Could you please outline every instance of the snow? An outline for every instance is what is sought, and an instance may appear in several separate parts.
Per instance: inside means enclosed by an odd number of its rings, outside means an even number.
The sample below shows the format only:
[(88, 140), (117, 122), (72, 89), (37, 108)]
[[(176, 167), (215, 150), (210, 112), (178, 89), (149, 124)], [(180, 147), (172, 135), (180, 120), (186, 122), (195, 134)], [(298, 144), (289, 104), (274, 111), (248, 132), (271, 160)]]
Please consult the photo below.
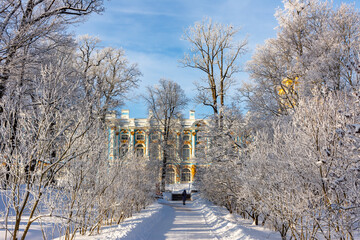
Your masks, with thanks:
[[(140, 212), (127, 219), (119, 225), (113, 226), (103, 227), (99, 235), (89, 236), (76, 235), (76, 239), (83, 240), (87, 239), (92, 240), (104, 239), (115, 240), (122, 239), (131, 240), (152, 239), (156, 240), (167, 239), (192, 239), (255, 240), (281, 240), (280, 235), (276, 232), (264, 228), (259, 226), (253, 226), (252, 221), (243, 219), (236, 215), (229, 214), (226, 209), (217, 206), (208, 201), (200, 198), (196, 192), (192, 197), (193, 201), (188, 201), (183, 206), (181, 201), (172, 201), (161, 199)], [(35, 222), (30, 229), (26, 239), (33, 240), (43, 239), (43, 234), (45, 234), (47, 239), (53, 239), (60, 236), (61, 231), (59, 219), (53, 218), (44, 218), (39, 222)], [(20, 235), (25, 226), (26, 216), (24, 216), (20, 229)], [(5, 239), (5, 230), (0, 228), (0, 239)], [(13, 223), (11, 218), (9, 224), (12, 225)], [(7, 238), (11, 237), (8, 234)]]
[(192, 189), (193, 190), (196, 190), (193, 185), (192, 183), (185, 183), (179, 184), (181, 183), (177, 183), (175, 184), (170, 184), (166, 185), (166, 190), (169, 191), (173, 192), (174, 193), (180, 193), (184, 190), (185, 190), (190, 193)]
[(161, 199), (144, 210), (125, 220), (124, 222), (117, 226), (103, 228), (101, 234), (94, 236), (77, 236), (76, 239), (84, 240), (113, 239), (139, 240), (146, 239), (152, 240), (173, 239), (197, 239), (248, 240), (280, 240), (281, 238), (279, 234), (259, 226), (253, 226), (251, 221), (242, 219), (238, 216), (228, 214), (227, 210), (214, 205), (208, 201), (202, 199), (196, 196), (193, 202), (187, 202), (185, 206), (179, 201), (168, 201)]
[[(32, 224), (30, 229), (26, 237), (27, 240), (36, 240), (43, 239), (43, 236), (46, 236), (46, 239), (52, 239), (59, 236), (61, 231), (59, 227), (59, 220), (55, 218), (50, 218), (52, 219), (47, 218), (47, 219), (37, 221)], [(24, 216), (24, 218), (20, 225), (19, 236), (18, 238), (19, 240), (24, 230), (26, 225), (25, 220), (27, 220), (29, 216)], [(0, 227), (0, 239), (5, 239), (5, 232), (3, 223), (1, 220)], [(8, 227), (13, 229), (14, 223), (14, 218), (10, 218), (9, 225)], [(7, 239), (10, 239), (10, 233), (7, 234)]]
[[(62, 235), (62, 231), (61, 226), (62, 221), (61, 218), (51, 217), (43, 217), (45, 218), (40, 218), (31, 224), (29, 231), (26, 236), (26, 240), (37, 240), (46, 238), (47, 239), (52, 239)], [(5, 202), (9, 200), (5, 196), (10, 194), (5, 190), (1, 189), (0, 192), (0, 240), (5, 239), (5, 237), (10, 240), (11, 234), (9, 231), (6, 235), (5, 227), (6, 229), (6, 224), (4, 218), (5, 213), (6, 215), (6, 206)], [(28, 209), (24, 209), (24, 214), (20, 223), (18, 240), (20, 239), (25, 228), (29, 218), (29, 214)], [(11, 215), (14, 215), (16, 213), (11, 209), (10, 212), (7, 224), (7, 229), (13, 231), (15, 227), (15, 217)], [(41, 209), (41, 207), (38, 208)]]
[(199, 198), (194, 201), (194, 204), (200, 208), (206, 220), (207, 224), (211, 226), (212, 230), (219, 239), (228, 240), (236, 239), (241, 240), (266, 240), (264, 239), (274, 240), (281, 239), (280, 234), (276, 232), (267, 229), (263, 227), (259, 226), (252, 225), (252, 220), (244, 219), (239, 216), (235, 214), (231, 214), (224, 208), (219, 207), (201, 198)]

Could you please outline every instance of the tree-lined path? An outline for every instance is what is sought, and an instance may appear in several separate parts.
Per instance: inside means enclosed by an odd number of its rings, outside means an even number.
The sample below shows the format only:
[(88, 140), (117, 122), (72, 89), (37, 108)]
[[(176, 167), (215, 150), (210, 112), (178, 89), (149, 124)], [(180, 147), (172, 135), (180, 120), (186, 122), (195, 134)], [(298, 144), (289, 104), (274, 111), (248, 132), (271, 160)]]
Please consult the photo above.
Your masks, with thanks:
[(216, 206), (202, 198), (188, 202), (184, 207), (181, 202), (160, 200), (128, 219), (127, 219), (118, 226), (114, 226), (104, 229), (100, 235), (83, 237), (79, 236), (78, 240), (99, 240), (103, 239), (122, 240), (124, 239), (129, 240), (176, 240), (197, 239), (201, 240), (208, 239), (237, 240), (281, 240), (279, 233), (264, 228), (264, 227), (252, 225), (250, 220), (241, 220), (233, 215), (229, 215), (226, 209)]
[(213, 234), (211, 230), (211, 226), (207, 224), (200, 208), (191, 202), (187, 203), (185, 206), (180, 202), (171, 201), (173, 202), (166, 202), (160, 203), (164, 206), (160, 209), (158, 222), (154, 223), (154, 226), (145, 233), (140, 230), (146, 228), (144, 224), (149, 224), (144, 221), (143, 224), (139, 224), (137, 226), (129, 235), (121, 239), (154, 239), (158, 240), (169, 239), (179, 239), (183, 240), (188, 239), (218, 239)]

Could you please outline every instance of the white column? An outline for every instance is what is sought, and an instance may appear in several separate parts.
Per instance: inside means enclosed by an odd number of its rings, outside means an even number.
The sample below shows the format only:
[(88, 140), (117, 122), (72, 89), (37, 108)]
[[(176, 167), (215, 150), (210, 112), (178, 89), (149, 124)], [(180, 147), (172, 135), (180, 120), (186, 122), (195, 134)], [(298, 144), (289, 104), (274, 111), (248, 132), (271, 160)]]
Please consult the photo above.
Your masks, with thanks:
[[(133, 129), (129, 129), (130, 133), (130, 144), (129, 142), (130, 146), (130, 150), (129, 148), (130, 151), (134, 151), (134, 140), (135, 134)], [(133, 131), (134, 134), (132, 134)]]
[(146, 137), (145, 144), (145, 154), (148, 158), (149, 156), (149, 146), (150, 142), (149, 140), (150, 136), (149, 132), (145, 132), (144, 130), (145, 139)]
[(191, 145), (192, 149), (191, 153), (191, 157), (194, 158), (195, 156), (195, 135), (194, 137), (193, 132), (191, 132), (191, 140), (192, 138)]

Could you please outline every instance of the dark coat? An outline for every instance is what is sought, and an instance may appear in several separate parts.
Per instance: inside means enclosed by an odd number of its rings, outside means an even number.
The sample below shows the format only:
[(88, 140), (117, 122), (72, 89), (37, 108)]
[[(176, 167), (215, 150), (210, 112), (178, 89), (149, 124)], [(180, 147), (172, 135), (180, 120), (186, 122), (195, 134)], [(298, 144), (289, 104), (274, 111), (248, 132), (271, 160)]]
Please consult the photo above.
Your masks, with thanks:
[(185, 189), (182, 193), (182, 197), (183, 201), (186, 200), (187, 196), (187, 193)]

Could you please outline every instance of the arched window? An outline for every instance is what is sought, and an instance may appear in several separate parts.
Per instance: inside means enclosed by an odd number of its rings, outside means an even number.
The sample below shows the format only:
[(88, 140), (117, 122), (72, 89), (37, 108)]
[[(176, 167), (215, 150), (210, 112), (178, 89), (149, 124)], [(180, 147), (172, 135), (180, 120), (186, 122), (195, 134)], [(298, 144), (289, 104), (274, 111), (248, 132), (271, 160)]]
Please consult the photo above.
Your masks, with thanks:
[(189, 145), (185, 145), (184, 144), (182, 153), (183, 157), (183, 160), (186, 160), (190, 158), (190, 147)]
[(120, 151), (120, 157), (122, 157), (126, 155), (128, 151), (128, 145), (127, 144), (123, 144), (122, 146), (121, 144)]
[(181, 181), (184, 182), (190, 182), (191, 180), (191, 171), (187, 168), (183, 168), (185, 169), (182, 169), (181, 177)]
[(136, 156), (139, 157), (143, 157), (145, 152), (145, 150), (144, 145), (140, 144), (136, 146)]
[(169, 184), (174, 184), (175, 182), (175, 172), (173, 168), (169, 168), (168, 170), (167, 168), (167, 174), (166, 172), (167, 176), (166, 174), (167, 177), (167, 181), (165, 181)]

